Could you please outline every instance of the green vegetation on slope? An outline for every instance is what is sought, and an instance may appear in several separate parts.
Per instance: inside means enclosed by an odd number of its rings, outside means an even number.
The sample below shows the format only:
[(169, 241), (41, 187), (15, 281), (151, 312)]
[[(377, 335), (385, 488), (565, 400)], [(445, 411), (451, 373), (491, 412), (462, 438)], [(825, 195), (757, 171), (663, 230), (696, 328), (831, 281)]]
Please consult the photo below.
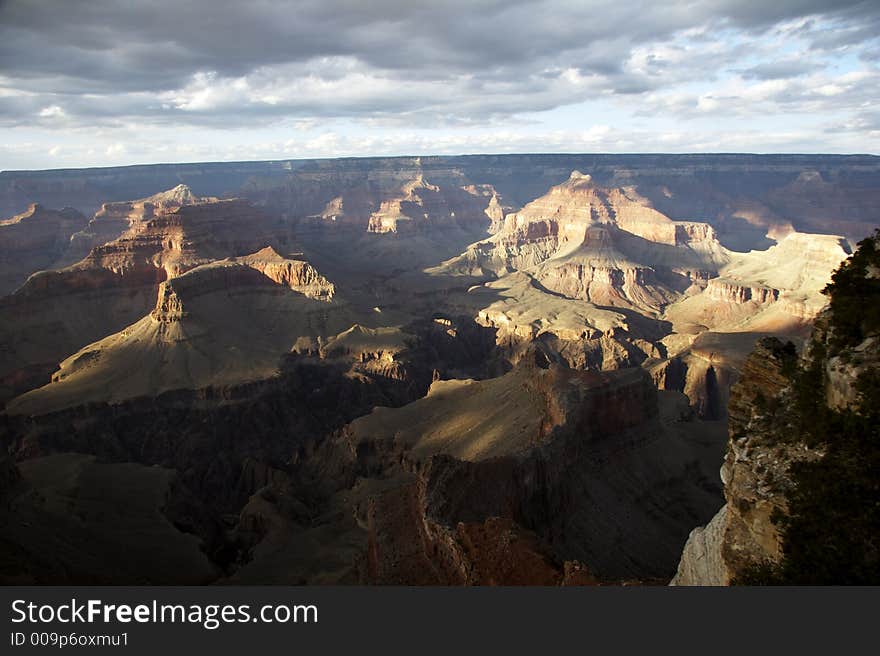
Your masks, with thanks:
[(783, 539), (783, 557), (778, 564), (758, 564), (737, 578), (737, 584), (767, 584), (855, 585), (880, 583), (880, 370), (868, 367), (857, 377), (857, 401), (845, 410), (831, 410), (825, 399), (827, 358), (836, 354), (854, 363), (865, 354), (853, 354), (849, 351), (880, 331), (880, 237), (879, 230), (873, 238), (863, 240), (855, 254), (837, 270), (825, 291), (830, 297), (831, 310), (826, 343), (814, 335), (806, 363), (792, 368), (793, 416), (799, 431), (779, 432), (780, 439), (798, 439), (825, 452), (820, 459), (794, 463), (790, 470), (795, 487), (787, 496), (789, 514), (776, 517)]
[(840, 266), (823, 292), (829, 296), (832, 317), (831, 324), (833, 330), (829, 343), (832, 355), (845, 348), (856, 346), (868, 336), (877, 333), (880, 328), (880, 243), (880, 230), (876, 230), (873, 238), (866, 238), (859, 243), (856, 252)]

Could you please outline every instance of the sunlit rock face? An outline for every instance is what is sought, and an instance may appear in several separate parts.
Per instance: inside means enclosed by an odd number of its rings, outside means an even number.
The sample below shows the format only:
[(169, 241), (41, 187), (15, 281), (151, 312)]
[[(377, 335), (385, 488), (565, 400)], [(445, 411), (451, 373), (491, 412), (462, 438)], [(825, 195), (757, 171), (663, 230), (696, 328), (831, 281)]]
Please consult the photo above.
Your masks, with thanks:
[(812, 456), (803, 446), (781, 446), (775, 443), (770, 432), (760, 419), (761, 409), (754, 401), (758, 392), (765, 398), (775, 398), (787, 388), (789, 381), (782, 371), (784, 364), (782, 345), (778, 340), (769, 339), (760, 342), (745, 363), (740, 381), (732, 388), (729, 404), (729, 434), (728, 449), (721, 471), (726, 503), (707, 526), (695, 529), (690, 535), (672, 585), (728, 585), (747, 565), (768, 560), (776, 561), (781, 555), (781, 544), (778, 528), (771, 520), (774, 512), (785, 509), (784, 493), (792, 484), (786, 470), (792, 461)]
[(216, 201), (216, 198), (201, 198), (194, 195), (187, 185), (179, 185), (174, 188), (162, 191), (141, 200), (104, 203), (85, 228), (71, 236), (69, 248), (65, 255), (64, 264), (72, 264), (87, 256), (92, 249), (119, 238), (127, 231), (157, 217), (177, 210), (186, 205)]
[(275, 218), (241, 200), (195, 199), (186, 187), (179, 187), (146, 199), (105, 207), (106, 212), (89, 224), (92, 229), (112, 214), (127, 225), (121, 235), (92, 248), (86, 257), (69, 266), (35, 272), (14, 294), (0, 299), (0, 333), (10, 348), (0, 353), (0, 380), (4, 381), (0, 395), (4, 401), (11, 396), (46, 382), (58, 363), (87, 344), (105, 337), (144, 317), (155, 305), (160, 283), (198, 266), (224, 258), (253, 254), (272, 244), (283, 248), (286, 236), (275, 229)]
[(586, 300), (598, 305), (628, 307), (656, 315), (679, 296), (681, 286), (699, 271), (709, 276), (730, 258), (715, 238), (711, 227), (691, 223), (678, 224), (656, 210), (632, 189), (601, 187), (588, 175), (573, 170), (568, 180), (524, 207), (521, 211), (507, 215), (503, 227), (490, 238), (474, 245), (464, 254), (445, 263), (439, 270), (455, 273), (476, 273), (491, 272), (498, 275), (515, 270), (529, 271), (539, 284), (566, 297)]

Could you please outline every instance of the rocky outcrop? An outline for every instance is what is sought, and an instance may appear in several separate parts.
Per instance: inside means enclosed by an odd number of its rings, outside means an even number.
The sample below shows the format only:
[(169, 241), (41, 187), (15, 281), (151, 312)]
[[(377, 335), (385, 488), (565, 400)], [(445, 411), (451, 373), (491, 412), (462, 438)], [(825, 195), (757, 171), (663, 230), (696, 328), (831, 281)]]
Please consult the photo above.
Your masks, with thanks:
[(767, 250), (731, 254), (729, 262), (720, 269), (719, 275), (711, 277), (698, 289), (693, 287), (680, 301), (666, 309), (665, 316), (674, 322), (677, 332), (685, 333), (701, 326), (720, 332), (762, 332), (795, 336), (814, 319), (828, 301), (820, 292), (828, 282), (833, 271), (848, 254), (849, 249), (839, 236), (792, 233)]
[[(675, 436), (680, 416), (672, 421), (667, 396), (658, 404), (657, 393), (646, 374), (637, 368), (602, 374), (578, 372), (552, 365), (547, 369), (525, 362), (503, 377), (486, 381), (437, 381), (426, 398), (396, 410), (375, 409), (373, 413), (352, 423), (344, 433), (361, 476), (386, 480), (401, 468), (415, 476), (426, 491), (415, 515), (422, 522), (460, 535), (462, 523), (471, 527), (498, 518), (534, 533), (547, 547), (557, 563), (576, 560), (601, 579), (652, 578), (673, 567), (675, 560), (660, 556), (671, 545), (683, 542), (685, 530), (670, 516), (640, 506), (634, 497), (631, 476), (646, 476), (641, 463), (654, 460), (646, 487), (660, 499), (680, 485), (688, 489), (689, 504), (702, 495), (690, 496), (698, 482), (683, 471), (681, 444)], [(705, 513), (700, 501), (686, 512)], [(609, 502), (587, 502), (601, 498)]]
[(570, 175), (568, 181), (551, 189), (549, 193), (527, 205), (518, 213), (509, 218), (508, 229), (521, 237), (532, 238), (540, 235), (533, 230), (542, 227), (550, 229), (546, 236), (555, 233), (563, 244), (572, 240), (579, 241), (582, 237), (584, 227), (591, 224), (614, 224), (626, 231), (654, 242), (675, 244), (675, 223), (654, 209), (631, 188), (606, 188), (597, 184), (591, 176), (575, 170)]
[(452, 230), (485, 231), (503, 220), (504, 207), (491, 185), (472, 185), (460, 176), (452, 177), (440, 175), (437, 183), (429, 182), (421, 172), (404, 170), (389, 179), (378, 178), (342, 189), (342, 193), (329, 200), (320, 213), (308, 218), (305, 223), (309, 229), (342, 230), (380, 234), (412, 234), (435, 230)]
[[(866, 338), (857, 345), (850, 349), (830, 356), (825, 364), (826, 385), (825, 398), (827, 405), (831, 408), (837, 410), (846, 408), (854, 405), (858, 399), (859, 393), (857, 386), (860, 376), (877, 369), (880, 364), (880, 337), (874, 335)], [(820, 320), (817, 325), (822, 326), (824, 322)]]
[(726, 360), (722, 354), (708, 353), (696, 348), (666, 360), (659, 364), (647, 365), (658, 389), (683, 392), (687, 397), (691, 406), (698, 417), (708, 420), (721, 420), (726, 417), (731, 385), (739, 378), (738, 362)]
[(788, 470), (791, 462), (816, 457), (816, 453), (800, 443), (783, 441), (777, 438), (775, 423), (769, 419), (768, 403), (786, 404), (785, 395), (789, 393), (790, 380), (783, 370), (793, 368), (796, 357), (793, 346), (787, 347), (774, 337), (759, 342), (745, 364), (739, 382), (732, 387), (728, 409), (730, 438), (721, 473), (726, 503), (709, 524), (692, 531), (684, 550), (673, 585), (727, 585), (750, 566), (767, 562), (777, 562), (782, 554), (779, 530), (772, 517), (786, 510), (785, 494), (793, 485)]
[(202, 198), (195, 196), (187, 185), (179, 185), (171, 189), (157, 193), (147, 198), (131, 201), (104, 203), (85, 228), (71, 236), (70, 246), (63, 260), (65, 266), (77, 262), (88, 255), (92, 249), (119, 238), (127, 231), (157, 216), (175, 211), (183, 206), (206, 202), (215, 202), (217, 198)]
[(743, 304), (749, 302), (754, 302), (760, 304), (765, 304), (773, 302), (779, 299), (779, 290), (769, 287), (755, 284), (751, 284), (719, 277), (708, 280), (705, 293), (711, 300), (723, 303)]
[(518, 272), (486, 284), (473, 287), (468, 294), (477, 310), (475, 322), (493, 330), (499, 353), (509, 364), (515, 364), (532, 346), (537, 346), (553, 361), (562, 362), (574, 369), (605, 370), (638, 365), (648, 358), (661, 356), (655, 341), (661, 332), (648, 321), (630, 323), (629, 315), (607, 308), (601, 308), (587, 301), (577, 301), (550, 293), (529, 274)]
[[(662, 317), (672, 323), (673, 333), (663, 340), (668, 349), (668, 357), (687, 367), (685, 387), (681, 388), (705, 417), (723, 417), (726, 412), (728, 383), (735, 381), (757, 338), (771, 335), (800, 342), (809, 334), (811, 324), (828, 301), (821, 291), (829, 281), (834, 268), (847, 256), (847, 249), (838, 236), (792, 233), (764, 252), (731, 253), (730, 262), (721, 268), (720, 275), (711, 277), (703, 283), (695, 282), (678, 301), (665, 308)], [(660, 371), (664, 366), (651, 362), (652, 371)]]
[(278, 284), (285, 286), (308, 297), (320, 300), (331, 300), (335, 293), (335, 286), (322, 275), (309, 263), (303, 260), (287, 259), (278, 254), (270, 245), (255, 254), (235, 259), (236, 261), (247, 265), (261, 273)]
[[(332, 285), (305, 262), (284, 260), (264, 253), (255, 258), (221, 260), (206, 264), (160, 283), (153, 311), (123, 329), (86, 346), (64, 359), (48, 384), (10, 401), (6, 410), (12, 413), (41, 414), (88, 402), (114, 402), (180, 388), (199, 389), (210, 385), (225, 386), (277, 376), (283, 359), (297, 341), (335, 333), (350, 322), (345, 309), (329, 300)], [(283, 278), (288, 284), (280, 284), (259, 270), (268, 266), (277, 273), (304, 272), (304, 278)]]
[(729, 259), (710, 227), (695, 223), (676, 223), (656, 210), (631, 188), (607, 188), (597, 184), (590, 176), (574, 170), (566, 182), (557, 186), (516, 213), (507, 215), (502, 228), (488, 239), (474, 244), (464, 253), (431, 270), (438, 275), (500, 275), (514, 271), (528, 273), (546, 292), (572, 299), (585, 300), (600, 306), (620, 307), (656, 317), (690, 285), (708, 278)]
[(494, 517), (481, 522), (460, 522), (452, 528), (424, 516), (427, 487), (423, 478), (414, 478), (411, 482), (391, 488), (370, 497), (356, 509), (358, 520), (366, 534), (367, 547), (365, 556), (357, 561), (358, 582), (371, 584), (424, 585), (594, 585), (599, 583), (580, 563), (559, 561), (542, 540), (510, 519)]
[[(677, 224), (656, 210), (631, 188), (607, 188), (598, 184), (588, 175), (573, 171), (566, 182), (551, 188), (549, 192), (529, 203), (518, 212), (506, 215), (502, 228), (488, 240), (476, 244), (459, 258), (446, 264), (446, 270), (484, 269), (498, 272), (535, 266), (551, 258), (569, 254), (578, 249), (587, 250), (594, 259), (612, 261), (628, 259), (617, 250), (631, 247), (640, 252), (651, 245), (679, 248), (678, 259), (688, 264), (700, 262), (705, 268), (724, 255), (720, 246), (708, 247), (715, 239), (709, 227), (694, 223)], [(613, 229), (634, 237), (626, 245), (614, 238)], [(701, 248), (690, 248), (698, 244)]]
[(484, 211), (491, 221), (488, 230), (489, 234), (494, 234), (502, 229), (504, 223), (505, 215), (511, 208), (503, 206), (499, 196), (495, 190), (491, 188), (491, 197), (488, 205)]
[(706, 526), (697, 527), (690, 534), (684, 548), (676, 574), (670, 585), (685, 586), (728, 586), (731, 579), (731, 573), (722, 556), (722, 550), (728, 526), (728, 506), (724, 505)]
[(196, 204), (179, 205), (192, 200), (190, 192), (182, 187), (148, 199), (125, 204), (120, 210), (131, 224), (121, 237), (95, 248), (81, 261), (64, 269), (38, 272), (12, 295), (0, 301), (0, 334), (12, 349), (0, 352), (0, 381), (7, 383), (0, 393), (0, 401), (45, 383), (60, 361), (90, 343), (113, 334), (147, 315), (155, 307), (159, 285), (168, 278), (180, 275), (197, 266), (221, 259), (252, 254), (251, 263), (271, 272), (299, 290), (321, 297), (333, 296), (332, 285), (317, 276), (311, 267), (260, 250), (274, 243), (279, 249), (286, 240), (274, 230), (275, 222), (272, 217), (240, 200), (221, 201), (202, 199)]
[(658, 281), (652, 268), (644, 266), (627, 266), (623, 267), (595, 265), (577, 262), (573, 263), (556, 264), (539, 270), (536, 277), (539, 282), (549, 290), (570, 298), (586, 300), (596, 305), (616, 307), (639, 307), (650, 311), (659, 312), (662, 307), (675, 299), (675, 294), (667, 289)]
[(221, 258), (255, 253), (268, 245), (278, 244), (279, 239), (274, 229), (274, 220), (264, 212), (241, 200), (233, 199), (180, 207), (170, 212), (160, 214), (132, 227), (117, 239), (94, 249), (78, 267), (99, 267), (122, 273), (144, 264), (163, 269), (169, 277), (177, 276), (196, 266)]
[(69, 247), (71, 236), (85, 225), (86, 221), (85, 217), (75, 209), (65, 208), (59, 211), (48, 209), (39, 204), (33, 203), (25, 212), (6, 220), (0, 220), (0, 296), (9, 294), (25, 282), (32, 273), (52, 267), (62, 258)]

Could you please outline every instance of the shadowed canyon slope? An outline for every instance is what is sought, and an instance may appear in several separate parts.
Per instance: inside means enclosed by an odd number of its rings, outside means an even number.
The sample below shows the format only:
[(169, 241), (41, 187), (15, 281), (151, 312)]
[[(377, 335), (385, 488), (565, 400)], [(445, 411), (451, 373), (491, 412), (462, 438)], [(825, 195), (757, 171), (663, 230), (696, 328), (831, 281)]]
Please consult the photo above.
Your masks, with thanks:
[[(68, 548), (35, 547), (43, 532), (16, 529), (0, 540), (0, 579), (25, 582), (492, 583), (590, 584), (671, 579), (690, 529), (708, 522), (723, 500), (717, 474), (724, 447), (727, 400), (757, 339), (770, 335), (802, 341), (826, 303), (821, 291), (880, 201), (880, 165), (872, 158), (785, 156), (479, 156), (195, 165), (0, 174), (0, 199), (6, 208), (27, 197), (26, 211), (0, 224), (5, 294), (0, 300), (0, 429), (4, 526), (59, 524), (74, 537)], [(137, 493), (145, 497), (130, 520), (170, 552), (167, 569), (116, 563), (101, 575), (93, 555), (125, 548), (126, 532), (99, 528), (100, 496), (120, 486), (120, 503)], [(827, 219), (803, 207), (814, 182)], [(56, 519), (65, 499), (77, 499), (77, 514)], [(79, 209), (49, 210), (46, 200)]]

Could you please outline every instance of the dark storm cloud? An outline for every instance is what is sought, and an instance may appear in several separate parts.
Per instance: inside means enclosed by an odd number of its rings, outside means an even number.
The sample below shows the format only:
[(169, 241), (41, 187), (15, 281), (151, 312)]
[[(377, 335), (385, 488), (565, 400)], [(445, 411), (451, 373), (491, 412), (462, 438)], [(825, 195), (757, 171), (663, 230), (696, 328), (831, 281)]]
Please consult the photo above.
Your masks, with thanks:
[[(515, 64), (583, 48), (594, 42), (626, 41), (632, 44), (665, 38), (678, 30), (711, 21), (725, 21), (747, 28), (762, 28), (788, 18), (815, 13), (849, 16), (860, 6), (870, 7), (872, 3), (789, 0), (770, 3), (738, 2), (532, 2), (524, 0), (477, 0), (436, 2), (337, 0), (307, 0), (288, 2), (257, 0), (249, 2), (154, 0), (137, 4), (103, 0), (10, 0), (3, 5), (0, 62), (21, 75), (63, 74), (102, 86), (109, 80), (133, 88), (152, 89), (162, 79), (162, 86), (177, 86), (194, 70), (213, 70), (223, 75), (241, 75), (259, 66), (330, 56), (354, 56), (372, 66), (389, 69), (442, 67), (451, 71)], [(598, 71), (616, 64), (598, 52), (593, 55)]]
[[(815, 49), (826, 50), (870, 40), (880, 15), (879, 3), (817, 0), (667, 2), (476, 0), (418, 2), (381, 0), (224, 1), (6, 0), (0, 6), (0, 82), (17, 97), (0, 101), (0, 122), (60, 125), (73, 119), (107, 121), (127, 117), (158, 122), (231, 123), (291, 116), (393, 116), (402, 112), (424, 120), (468, 121), (526, 111), (538, 111), (589, 98), (593, 94), (642, 94), (680, 80), (712, 77), (725, 60), (649, 61), (641, 71), (627, 64), (637, 48), (664, 41), (691, 28), (734, 29), (757, 34), (787, 20), (816, 15), (839, 26), (832, 35), (818, 26), (805, 26), (805, 35)], [(742, 75), (759, 81), (809, 73), (806, 61), (755, 64)], [(563, 78), (567, 70), (578, 71), (579, 79)]]

